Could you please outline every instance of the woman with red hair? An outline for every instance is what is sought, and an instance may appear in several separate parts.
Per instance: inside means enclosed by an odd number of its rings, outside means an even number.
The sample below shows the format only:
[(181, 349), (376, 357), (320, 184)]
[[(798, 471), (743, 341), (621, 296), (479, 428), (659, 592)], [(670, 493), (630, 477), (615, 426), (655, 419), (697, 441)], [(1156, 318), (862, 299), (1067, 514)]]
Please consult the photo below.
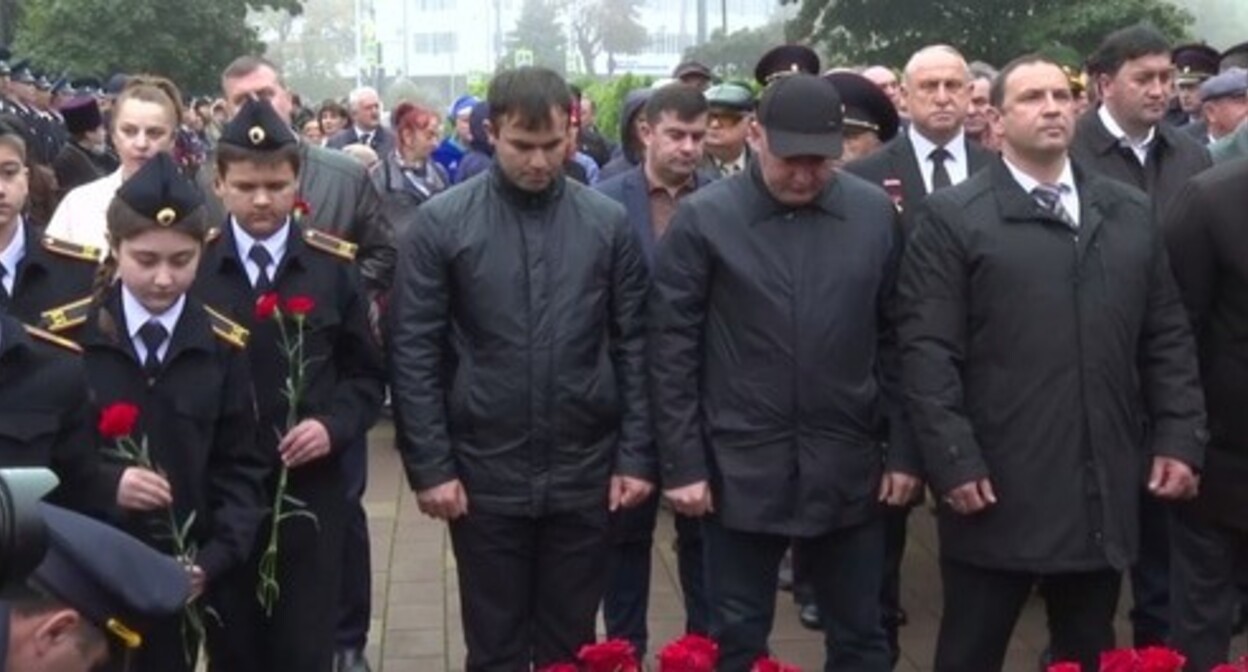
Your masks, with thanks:
[(385, 213), (394, 224), (396, 235), (414, 220), (416, 207), (450, 185), (450, 180), (443, 167), (430, 158), (440, 139), (440, 120), (436, 113), (427, 108), (408, 102), (402, 102), (392, 112), (392, 128), (396, 136), (396, 147), (372, 172), (372, 178), (382, 197)]

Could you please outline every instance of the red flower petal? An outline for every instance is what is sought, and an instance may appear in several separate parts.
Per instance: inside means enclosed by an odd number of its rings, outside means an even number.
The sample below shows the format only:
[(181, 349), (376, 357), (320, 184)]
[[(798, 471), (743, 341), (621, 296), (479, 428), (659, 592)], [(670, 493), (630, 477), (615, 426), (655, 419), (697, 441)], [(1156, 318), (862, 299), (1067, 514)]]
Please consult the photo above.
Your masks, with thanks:
[(271, 319), (277, 311), (279, 300), (279, 296), (275, 293), (271, 292), (261, 295), (257, 300), (255, 310), (255, 317), (257, 321), (263, 321)]
[(106, 439), (113, 440), (128, 436), (132, 434), (140, 412), (137, 405), (127, 402), (116, 402), (102, 409), (98, 424), (98, 432)]
[(314, 310), (316, 304), (314, 298), (307, 296), (300, 295), (288, 298), (285, 302), (284, 309), (288, 314), (296, 316), (305, 316)]

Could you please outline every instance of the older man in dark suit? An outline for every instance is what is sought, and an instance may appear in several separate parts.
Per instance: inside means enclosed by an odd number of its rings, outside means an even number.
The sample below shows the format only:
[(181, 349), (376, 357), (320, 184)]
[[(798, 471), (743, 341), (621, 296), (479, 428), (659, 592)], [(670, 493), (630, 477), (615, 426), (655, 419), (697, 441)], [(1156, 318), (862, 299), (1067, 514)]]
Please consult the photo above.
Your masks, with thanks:
[(381, 104), (377, 91), (370, 87), (362, 87), (352, 91), (347, 98), (351, 124), (332, 136), (327, 141), (326, 146), (333, 149), (342, 149), (353, 144), (362, 144), (371, 148), (383, 159), (395, 150), (395, 135), (381, 125)]
[[(680, 201), (715, 178), (698, 170), (703, 158), (708, 125), (708, 102), (697, 90), (682, 84), (673, 84), (656, 90), (642, 109), (641, 138), (645, 149), (640, 166), (599, 184), (596, 189), (624, 206), (648, 263), (652, 263), (657, 242), (663, 236)], [(608, 586), (602, 604), (608, 637), (628, 639), (643, 656), (648, 644), (646, 621), (650, 584), (651, 550), (658, 506), (658, 493), (639, 508), (620, 511), (613, 516)], [(679, 570), (686, 611), (686, 631), (705, 635), (708, 628), (706, 598), (703, 582), (700, 521), (678, 514), (676, 520)]]

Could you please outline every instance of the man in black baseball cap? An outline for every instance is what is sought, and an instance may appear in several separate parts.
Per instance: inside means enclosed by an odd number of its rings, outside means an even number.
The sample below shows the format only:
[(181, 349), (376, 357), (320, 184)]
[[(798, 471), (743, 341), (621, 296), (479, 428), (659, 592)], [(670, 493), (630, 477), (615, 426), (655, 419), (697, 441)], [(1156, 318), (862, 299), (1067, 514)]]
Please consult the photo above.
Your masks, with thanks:
[(650, 302), (652, 412), (666, 496), (680, 514), (702, 518), (712, 637), (720, 644), (720, 672), (746, 672), (766, 653), (774, 615), (778, 565), (791, 541), (803, 548), (826, 634), (826, 670), (891, 670), (879, 598), (885, 569), (883, 506), (906, 504), (917, 490), (918, 461), (897, 417), (889, 423), (897, 432), (886, 455), (877, 436), (884, 390), (895, 380), (887, 314), (877, 302), (889, 297), (903, 242), (895, 208), (883, 190), (833, 168), (843, 149), (841, 99), (831, 82), (800, 72), (771, 82), (749, 131), (755, 157), (747, 171), (706, 185), (681, 203), (657, 251)]
[(687, 85), (695, 87), (700, 91), (705, 91), (715, 82), (715, 78), (711, 70), (701, 62), (690, 60), (680, 63), (673, 71), (672, 77)]

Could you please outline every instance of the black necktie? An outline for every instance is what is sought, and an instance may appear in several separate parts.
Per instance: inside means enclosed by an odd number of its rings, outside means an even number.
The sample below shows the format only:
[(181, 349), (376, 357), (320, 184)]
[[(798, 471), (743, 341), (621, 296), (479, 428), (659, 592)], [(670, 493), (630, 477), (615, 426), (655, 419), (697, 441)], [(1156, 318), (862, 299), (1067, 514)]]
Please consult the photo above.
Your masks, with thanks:
[(1063, 205), (1061, 201), (1062, 188), (1058, 185), (1046, 184), (1040, 184), (1031, 191), (1032, 196), (1044, 209), (1055, 216), (1073, 230), (1078, 230), (1078, 224)]
[(144, 373), (150, 379), (155, 378), (160, 368), (161, 361), (158, 353), (159, 349), (168, 338), (168, 330), (158, 321), (149, 319), (139, 330), (138, 334), (146, 349), (146, 354), (143, 364)]
[(248, 253), (249, 259), (258, 266), (259, 270), (254, 284), (254, 288), (257, 293), (266, 293), (272, 290), (272, 282), (268, 269), (273, 263), (273, 258), (267, 249), (262, 245), (258, 243), (252, 246)]
[(929, 154), (929, 157), (933, 163), (932, 178), (932, 192), (951, 186), (952, 186), (952, 180), (944, 163), (953, 157), (947, 150), (942, 147), (938, 147)]
[(4, 278), (7, 276), (8, 272), (7, 268), (2, 264), (0, 264), (0, 307), (7, 308), (9, 305), (11, 296), (4, 283)]
[(371, 147), (372, 143), (373, 133), (371, 132), (365, 132), (360, 139), (360, 143)]

